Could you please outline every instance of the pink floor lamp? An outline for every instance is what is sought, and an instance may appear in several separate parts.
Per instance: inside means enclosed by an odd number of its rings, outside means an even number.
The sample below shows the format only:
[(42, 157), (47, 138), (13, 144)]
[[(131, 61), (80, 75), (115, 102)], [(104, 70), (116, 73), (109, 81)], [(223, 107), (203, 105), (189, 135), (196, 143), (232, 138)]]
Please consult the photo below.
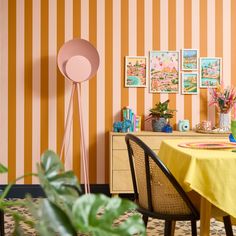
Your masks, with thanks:
[(73, 116), (72, 115), (72, 103), (75, 90), (77, 89), (78, 95), (78, 105), (80, 125), (81, 143), (81, 155), (83, 166), (84, 183), (85, 187), (85, 193), (90, 193), (88, 163), (87, 157), (85, 149), (85, 143), (83, 123), (82, 107), (81, 96), (81, 83), (92, 78), (96, 73), (98, 69), (99, 65), (99, 55), (96, 49), (92, 44), (87, 41), (83, 39), (74, 39), (67, 42), (60, 48), (57, 59), (58, 67), (64, 77), (68, 79), (72, 82), (72, 86), (71, 93), (68, 110), (66, 118), (65, 130), (64, 132), (63, 141), (61, 149), (60, 158), (62, 158), (63, 151), (65, 144), (65, 138), (67, 134), (71, 128)]

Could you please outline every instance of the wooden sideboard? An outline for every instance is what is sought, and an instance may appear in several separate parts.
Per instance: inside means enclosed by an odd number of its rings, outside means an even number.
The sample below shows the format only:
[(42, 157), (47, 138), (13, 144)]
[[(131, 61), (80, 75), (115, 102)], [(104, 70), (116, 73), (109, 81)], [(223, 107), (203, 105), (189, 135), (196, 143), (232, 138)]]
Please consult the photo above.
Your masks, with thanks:
[[(133, 193), (131, 174), (129, 165), (128, 154), (126, 145), (125, 141), (125, 137), (126, 133), (122, 133), (110, 132), (110, 193), (113, 195), (117, 195), (121, 193)], [(164, 139), (169, 139), (184, 138), (182, 139), (191, 138), (210, 138), (212, 139), (217, 138), (228, 137), (228, 134), (209, 134), (197, 133), (193, 131), (185, 132), (174, 131), (173, 133), (154, 132), (144, 131), (140, 131), (142, 132), (137, 132), (131, 133), (137, 136), (142, 140), (157, 153), (160, 147), (161, 141)]]

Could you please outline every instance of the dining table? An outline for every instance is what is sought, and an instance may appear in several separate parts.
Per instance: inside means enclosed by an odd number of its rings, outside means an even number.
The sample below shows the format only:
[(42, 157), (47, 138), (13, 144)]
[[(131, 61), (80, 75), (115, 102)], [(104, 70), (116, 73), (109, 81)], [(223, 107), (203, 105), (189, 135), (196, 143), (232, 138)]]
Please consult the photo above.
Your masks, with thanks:
[(162, 140), (158, 155), (161, 160), (167, 167), (186, 192), (194, 191), (200, 195), (200, 236), (208, 236), (210, 231), (210, 223), (212, 206), (214, 206), (235, 218), (236, 218), (236, 151), (236, 143), (230, 143), (227, 138), (213, 139), (177, 139)]

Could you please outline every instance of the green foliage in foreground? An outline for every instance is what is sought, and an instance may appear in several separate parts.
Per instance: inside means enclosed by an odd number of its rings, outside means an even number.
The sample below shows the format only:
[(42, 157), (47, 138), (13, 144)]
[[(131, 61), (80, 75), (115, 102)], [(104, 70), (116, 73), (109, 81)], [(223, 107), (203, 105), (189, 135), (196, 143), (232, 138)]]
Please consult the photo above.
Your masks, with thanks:
[[(24, 178), (24, 176), (18, 178), (15, 182), (8, 185), (4, 191), (0, 198), (0, 209), (12, 215), (15, 221), (15, 228), (14, 235), (18, 236), (25, 235), (19, 223), (23, 222), (36, 229), (38, 235), (46, 236), (54, 236), (55, 234), (63, 236), (74, 236), (80, 233), (97, 236), (114, 236), (118, 235), (127, 236), (135, 234), (141, 235), (145, 235), (145, 227), (139, 215), (135, 214), (131, 216), (122, 224), (116, 225), (114, 221), (127, 211), (136, 209), (136, 205), (131, 201), (119, 198), (110, 198), (102, 194), (91, 194), (83, 195), (81, 188), (76, 177), (72, 171), (65, 171), (63, 165), (56, 154), (51, 151), (47, 151), (41, 156), (41, 161), (37, 166), (38, 173), (33, 175), (38, 176), (41, 186), (48, 198), (40, 199), (36, 204), (28, 195), (27, 200), (9, 201), (4, 201), (12, 185), (18, 180)], [(24, 217), (16, 211), (10, 210), (9, 206), (23, 206), (28, 208), (34, 219)], [(0, 173), (7, 173), (7, 168), (0, 164)]]

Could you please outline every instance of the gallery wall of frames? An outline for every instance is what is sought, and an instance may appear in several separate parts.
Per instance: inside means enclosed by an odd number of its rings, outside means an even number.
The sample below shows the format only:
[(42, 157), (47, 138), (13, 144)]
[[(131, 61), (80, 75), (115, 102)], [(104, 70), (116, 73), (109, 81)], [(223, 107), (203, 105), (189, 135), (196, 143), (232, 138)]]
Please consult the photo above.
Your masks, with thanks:
[(126, 56), (125, 63), (125, 87), (149, 87), (149, 93), (176, 93), (197, 95), (199, 92), (199, 88), (213, 88), (217, 86), (217, 84), (221, 84), (222, 76), (222, 58), (218, 57), (199, 57), (199, 49), (183, 49), (179, 51), (149, 51), (149, 57), (141, 56)]

